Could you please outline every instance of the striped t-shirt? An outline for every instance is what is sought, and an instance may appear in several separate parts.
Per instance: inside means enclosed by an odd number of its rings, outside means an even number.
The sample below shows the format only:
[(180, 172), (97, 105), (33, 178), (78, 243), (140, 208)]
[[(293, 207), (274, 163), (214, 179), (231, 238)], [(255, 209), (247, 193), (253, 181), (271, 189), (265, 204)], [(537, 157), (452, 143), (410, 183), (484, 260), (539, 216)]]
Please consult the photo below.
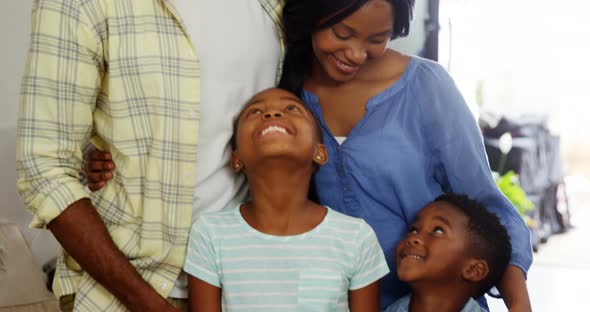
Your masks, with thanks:
[(381, 278), (389, 272), (382, 250), (371, 227), (361, 219), (346, 216), (328, 208), (327, 214), (322, 222), (313, 229), (303, 234), (290, 236), (275, 236), (262, 233), (248, 225), (241, 215), (238, 208), (205, 215), (198, 219), (192, 226), (184, 270), (197, 278), (222, 289), (222, 301), (223, 311), (348, 311), (348, 292), (365, 287)]

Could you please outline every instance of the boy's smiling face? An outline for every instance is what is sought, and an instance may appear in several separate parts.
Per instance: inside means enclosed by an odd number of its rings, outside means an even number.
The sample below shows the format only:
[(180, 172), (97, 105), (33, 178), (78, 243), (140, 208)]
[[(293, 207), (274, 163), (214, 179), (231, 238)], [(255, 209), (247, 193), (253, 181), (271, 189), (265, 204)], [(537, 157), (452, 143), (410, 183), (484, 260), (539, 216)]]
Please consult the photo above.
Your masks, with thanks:
[(400, 280), (413, 284), (423, 282), (427, 283), (452, 281), (461, 279), (463, 271), (468, 264), (470, 257), (466, 253), (469, 242), (468, 226), (469, 218), (452, 205), (441, 200), (427, 205), (419, 214), (407, 235), (397, 246), (396, 253), (397, 273)]
[(247, 166), (252, 163), (267, 157), (278, 157), (282, 156), (293, 157), (322, 164), (327, 160), (325, 148), (318, 137), (318, 130), (314, 117), (305, 107), (299, 98), (287, 91), (279, 89), (269, 89), (258, 94), (252, 98), (240, 115), (238, 121), (236, 139), (237, 150), (233, 152), (232, 163), (239, 162)]

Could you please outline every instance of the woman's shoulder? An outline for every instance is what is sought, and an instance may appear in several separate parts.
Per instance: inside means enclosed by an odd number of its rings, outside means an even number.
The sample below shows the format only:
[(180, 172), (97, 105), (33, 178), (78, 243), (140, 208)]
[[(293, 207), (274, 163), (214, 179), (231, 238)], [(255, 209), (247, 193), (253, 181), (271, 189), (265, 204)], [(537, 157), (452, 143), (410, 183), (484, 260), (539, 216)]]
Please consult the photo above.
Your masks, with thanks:
[(394, 50), (388, 50), (378, 65), (381, 69), (380, 78), (387, 81), (394, 81), (396, 85), (409, 86), (408, 90), (415, 90), (419, 95), (425, 95), (424, 88), (433, 89), (444, 88), (454, 85), (452, 78), (444, 67), (440, 64), (434, 61), (417, 56), (404, 54)]
[(428, 59), (423, 58), (419, 56), (410, 56), (411, 60), (408, 66), (408, 70), (411, 77), (414, 81), (421, 83), (438, 83), (448, 81), (453, 81), (450, 75), (443, 65), (435, 61)]
[[(409, 98), (415, 101), (421, 101), (430, 104), (434, 102), (439, 102), (443, 104), (451, 102), (462, 102), (463, 100), (453, 79), (446, 69), (440, 63), (417, 56), (410, 56), (411, 60), (407, 67), (404, 77), (405, 86), (407, 86), (406, 91), (410, 93)], [(445, 106), (447, 110), (449, 106)]]
[(395, 50), (388, 49), (380, 59), (378, 63), (374, 65), (376, 67), (373, 71), (377, 73), (375, 79), (388, 80), (396, 80), (403, 75), (407, 70), (412, 60), (412, 57)]

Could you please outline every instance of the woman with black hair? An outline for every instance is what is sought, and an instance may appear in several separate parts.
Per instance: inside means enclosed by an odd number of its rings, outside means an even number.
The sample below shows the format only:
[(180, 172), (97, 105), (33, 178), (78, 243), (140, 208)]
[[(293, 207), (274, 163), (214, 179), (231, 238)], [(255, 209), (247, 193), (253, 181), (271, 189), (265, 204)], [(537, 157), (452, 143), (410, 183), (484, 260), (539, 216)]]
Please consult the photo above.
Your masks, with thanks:
[[(528, 228), (512, 205), (497, 188), (491, 174), (478, 127), (464, 100), (449, 75), (439, 64), (387, 48), (389, 40), (408, 35), (414, 4), (414, 0), (286, 0), (283, 19), (287, 49), (280, 86), (301, 96), (321, 125), (330, 160), (315, 174), (314, 185), (320, 203), (352, 216), (363, 218), (373, 227), (388, 260), (390, 272), (395, 272), (395, 245), (404, 236), (420, 208), (441, 194), (447, 192), (463, 193), (482, 202), (501, 218), (511, 237), (513, 248), (511, 263), (498, 287), (508, 307), (512, 310), (531, 310), (524, 274), (531, 265), (532, 257)], [(381, 281), (381, 306), (385, 307), (408, 292), (407, 287), (399, 281), (395, 273), (391, 273)], [(483, 296), (478, 303), (488, 308)]]

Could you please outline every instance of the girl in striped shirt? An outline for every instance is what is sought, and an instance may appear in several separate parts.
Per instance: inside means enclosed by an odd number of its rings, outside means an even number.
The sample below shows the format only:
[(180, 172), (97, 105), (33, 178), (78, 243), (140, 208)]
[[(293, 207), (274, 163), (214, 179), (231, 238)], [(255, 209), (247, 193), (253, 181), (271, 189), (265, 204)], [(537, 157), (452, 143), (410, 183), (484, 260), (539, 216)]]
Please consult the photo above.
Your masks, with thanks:
[(270, 89), (253, 96), (235, 122), (231, 166), (237, 174), (246, 174), (252, 199), (231, 209), (203, 215), (192, 226), (184, 270), (189, 274), (189, 303), (192, 311), (379, 311), (379, 279), (389, 272), (382, 250), (372, 229), (361, 219), (346, 216), (308, 199), (309, 184), (314, 171), (328, 159), (319, 128), (312, 114), (294, 94), (280, 89)]

